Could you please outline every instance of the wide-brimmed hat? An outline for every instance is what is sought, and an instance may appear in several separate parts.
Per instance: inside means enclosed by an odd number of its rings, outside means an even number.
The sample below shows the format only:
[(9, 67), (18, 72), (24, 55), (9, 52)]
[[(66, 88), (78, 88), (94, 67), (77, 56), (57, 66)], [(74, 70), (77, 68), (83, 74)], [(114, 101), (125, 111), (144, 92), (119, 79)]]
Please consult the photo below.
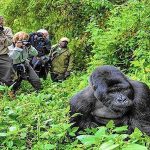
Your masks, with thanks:
[(64, 41), (69, 42), (69, 39), (66, 37), (62, 37), (59, 42), (63, 42)]

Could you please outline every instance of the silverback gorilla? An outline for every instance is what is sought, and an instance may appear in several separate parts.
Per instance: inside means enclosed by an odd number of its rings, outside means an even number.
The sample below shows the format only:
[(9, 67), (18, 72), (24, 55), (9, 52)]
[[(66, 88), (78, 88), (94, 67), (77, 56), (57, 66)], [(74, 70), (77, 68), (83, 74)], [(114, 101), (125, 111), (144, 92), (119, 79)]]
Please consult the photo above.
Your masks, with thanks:
[[(135, 127), (139, 128), (141, 131), (146, 133), (150, 136), (150, 90), (148, 86), (144, 83), (128, 79), (124, 74), (119, 71), (116, 67), (112, 66), (105, 65), (100, 67), (96, 68), (90, 77), (90, 85), (78, 93), (71, 99), (70, 103), (71, 115), (72, 115), (71, 120), (74, 124), (73, 126), (78, 126), (82, 131), (82, 129), (94, 127), (102, 125), (106, 125), (110, 120), (114, 120), (116, 126), (128, 125), (129, 129), (129, 132), (132, 132)], [(78, 113), (75, 115), (72, 114)]]

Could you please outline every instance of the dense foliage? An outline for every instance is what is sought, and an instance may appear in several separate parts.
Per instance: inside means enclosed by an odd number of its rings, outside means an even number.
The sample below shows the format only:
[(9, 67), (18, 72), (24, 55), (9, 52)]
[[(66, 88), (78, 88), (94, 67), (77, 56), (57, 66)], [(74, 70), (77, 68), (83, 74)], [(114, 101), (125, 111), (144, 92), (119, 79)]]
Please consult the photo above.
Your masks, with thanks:
[(70, 46), (75, 59), (74, 71), (69, 79), (62, 83), (52, 83), (50, 79), (43, 81), (42, 80), (44, 89), (39, 94), (31, 92), (31, 86), (24, 82), (20, 91), (18, 91), (16, 99), (12, 100), (7, 94), (10, 89), (5, 87), (0, 87), (1, 94), (2, 92), (0, 110), (1, 115), (0, 120), (0, 149), (20, 149), (32, 149), (37, 150), (62, 149), (67, 150), (74, 149), (78, 150), (82, 149), (121, 150), (119, 149), (127, 150), (134, 149), (145, 150), (150, 148), (150, 138), (142, 133), (137, 129), (130, 135), (124, 133), (127, 127), (116, 128), (112, 122), (109, 122), (107, 126), (95, 129), (88, 129), (76, 137), (75, 134), (77, 128), (70, 129), (69, 118), (69, 99), (78, 91), (85, 87), (88, 82), (88, 76), (96, 66), (106, 64), (112, 64), (121, 68), (130, 78), (145, 82), (150, 86), (150, 36), (149, 32), (150, 28), (150, 1), (146, 0), (137, 0), (121, 1), (113, 0), (109, 1), (105, 0), (99, 1), (101, 0), (43, 0), (39, 1), (31, 0), (8, 0), (6, 1), (0, 0), (0, 14), (5, 16), (7, 25), (11, 27), (14, 33), (21, 30), (29, 32), (33, 32), (41, 28), (46, 28), (49, 32), (51, 36), (53, 45), (58, 41), (61, 36), (68, 36), (71, 40)]

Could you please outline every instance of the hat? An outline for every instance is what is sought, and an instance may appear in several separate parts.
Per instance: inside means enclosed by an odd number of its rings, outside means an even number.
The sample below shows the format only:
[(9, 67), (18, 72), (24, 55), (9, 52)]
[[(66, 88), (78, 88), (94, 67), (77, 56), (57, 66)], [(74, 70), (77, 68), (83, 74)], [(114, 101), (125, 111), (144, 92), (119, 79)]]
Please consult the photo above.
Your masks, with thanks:
[(64, 41), (69, 42), (69, 39), (66, 37), (62, 37), (59, 42), (63, 42)]

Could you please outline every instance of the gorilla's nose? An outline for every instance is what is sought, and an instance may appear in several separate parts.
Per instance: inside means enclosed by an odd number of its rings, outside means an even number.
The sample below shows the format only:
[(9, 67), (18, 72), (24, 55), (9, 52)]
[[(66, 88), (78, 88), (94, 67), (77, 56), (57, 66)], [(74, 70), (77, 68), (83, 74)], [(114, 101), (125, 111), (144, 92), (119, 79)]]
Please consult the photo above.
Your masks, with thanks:
[(125, 102), (126, 101), (126, 97), (125, 96), (121, 96), (117, 98), (117, 101), (120, 102)]

